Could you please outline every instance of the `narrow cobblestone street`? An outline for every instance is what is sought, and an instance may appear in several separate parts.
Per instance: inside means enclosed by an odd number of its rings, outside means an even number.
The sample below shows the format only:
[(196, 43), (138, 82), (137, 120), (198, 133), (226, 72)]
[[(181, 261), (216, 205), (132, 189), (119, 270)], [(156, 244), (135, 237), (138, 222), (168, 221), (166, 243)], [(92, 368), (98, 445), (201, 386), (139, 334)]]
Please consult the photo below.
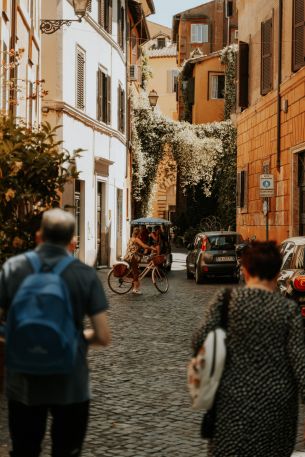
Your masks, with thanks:
[[(186, 366), (190, 353), (190, 341), (193, 329), (206, 303), (221, 285), (213, 283), (197, 287), (194, 282), (186, 280), (185, 267), (185, 254), (176, 252), (174, 259), (173, 270), (170, 274), (170, 289), (167, 295), (161, 296), (147, 278), (143, 284), (143, 296), (118, 296), (109, 292), (106, 284), (107, 270), (102, 270), (100, 274), (111, 304), (110, 319), (113, 332), (113, 341), (110, 348), (100, 351), (92, 351), (90, 357), (93, 400), (90, 425), (83, 453), (84, 457), (108, 456), (133, 457), (197, 457), (206, 455), (206, 448), (199, 436), (201, 414), (192, 412), (186, 386)], [(7, 432), (5, 422), (5, 411), (2, 407), (4, 403), (1, 397), (0, 440), (0, 457), (7, 456)], [(48, 456), (48, 440), (47, 438), (43, 457)], [(302, 437), (301, 432), (297, 449), (302, 450)], [(299, 452), (298, 457), (305, 455)]]

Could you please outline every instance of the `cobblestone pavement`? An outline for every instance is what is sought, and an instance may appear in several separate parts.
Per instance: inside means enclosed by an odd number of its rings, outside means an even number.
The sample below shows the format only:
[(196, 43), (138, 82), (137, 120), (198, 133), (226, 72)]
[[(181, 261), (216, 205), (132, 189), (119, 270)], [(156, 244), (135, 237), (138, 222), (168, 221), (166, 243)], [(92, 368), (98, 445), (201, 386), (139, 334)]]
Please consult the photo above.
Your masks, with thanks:
[[(89, 429), (83, 453), (83, 457), (148, 457), (152, 456), (165, 457), (206, 457), (206, 446), (199, 436), (201, 414), (192, 412), (186, 386), (186, 365), (190, 355), (190, 340), (194, 326), (202, 314), (203, 307), (221, 285), (214, 283), (197, 287), (194, 282), (186, 279), (184, 253), (176, 253), (174, 257), (173, 271), (169, 274), (170, 290), (166, 295), (160, 295), (147, 278), (143, 283), (143, 296), (118, 296), (108, 291), (106, 282), (107, 270), (99, 272), (112, 306), (109, 314), (113, 335), (112, 346), (101, 351), (91, 350), (90, 361), (93, 399)], [(0, 457), (7, 456), (7, 432), (5, 424), (5, 403), (0, 396)], [(302, 435), (300, 430), (297, 449), (304, 452)], [(48, 440), (47, 438), (43, 457), (48, 456)], [(302, 452), (295, 457), (305, 457)]]

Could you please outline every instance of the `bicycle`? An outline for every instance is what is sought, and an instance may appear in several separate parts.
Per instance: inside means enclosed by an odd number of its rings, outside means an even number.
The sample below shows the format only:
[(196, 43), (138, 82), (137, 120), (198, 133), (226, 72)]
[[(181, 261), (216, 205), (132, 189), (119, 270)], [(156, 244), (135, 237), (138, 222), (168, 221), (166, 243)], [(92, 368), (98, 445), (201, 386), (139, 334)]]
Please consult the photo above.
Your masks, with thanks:
[[(108, 283), (109, 287), (114, 293), (119, 294), (126, 294), (132, 289), (133, 285), (133, 277), (131, 269), (126, 263), (122, 263), (115, 264), (112, 269), (108, 275)], [(165, 256), (161, 255), (155, 255), (149, 260), (148, 264), (139, 276), (139, 280), (143, 279), (147, 276), (149, 272), (152, 272), (151, 277), (153, 283), (156, 288), (160, 293), (165, 294), (168, 290), (169, 284), (166, 272), (160, 267), (165, 261)]]

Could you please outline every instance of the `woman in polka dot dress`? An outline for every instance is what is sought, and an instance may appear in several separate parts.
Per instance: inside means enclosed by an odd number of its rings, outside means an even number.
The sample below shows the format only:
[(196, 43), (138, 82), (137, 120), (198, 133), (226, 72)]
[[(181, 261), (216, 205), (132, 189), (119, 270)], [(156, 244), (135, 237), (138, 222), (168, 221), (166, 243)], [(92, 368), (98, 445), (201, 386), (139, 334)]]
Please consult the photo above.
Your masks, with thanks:
[[(276, 293), (276, 280), (281, 264), (281, 258), (275, 243), (269, 242), (262, 243), (256, 242), (244, 252), (243, 265), (246, 283), (246, 287), (233, 290), (230, 298), (227, 334), (227, 357), (224, 373), (216, 396), (214, 408), (215, 414), (215, 421), (213, 437), (209, 442), (209, 456), (218, 457), (290, 457), (293, 451), (296, 437), (299, 393), (305, 401), (305, 346), (302, 319), (296, 304)], [(219, 324), (221, 317), (221, 309), (224, 291), (221, 291), (205, 310), (204, 324), (193, 337), (193, 349), (195, 355), (209, 332)]]

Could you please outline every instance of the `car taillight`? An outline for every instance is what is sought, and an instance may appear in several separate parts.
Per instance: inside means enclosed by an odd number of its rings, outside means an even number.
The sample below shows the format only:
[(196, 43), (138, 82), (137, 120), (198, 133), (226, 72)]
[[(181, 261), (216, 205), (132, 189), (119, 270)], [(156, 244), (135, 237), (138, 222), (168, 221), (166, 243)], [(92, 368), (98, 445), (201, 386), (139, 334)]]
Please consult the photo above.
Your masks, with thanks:
[(301, 275), (299, 276), (298, 276), (294, 279), (293, 284), (294, 288), (299, 291), (304, 291), (305, 293), (305, 276)]
[(204, 239), (202, 242), (201, 251), (206, 251), (207, 247), (207, 239)]

